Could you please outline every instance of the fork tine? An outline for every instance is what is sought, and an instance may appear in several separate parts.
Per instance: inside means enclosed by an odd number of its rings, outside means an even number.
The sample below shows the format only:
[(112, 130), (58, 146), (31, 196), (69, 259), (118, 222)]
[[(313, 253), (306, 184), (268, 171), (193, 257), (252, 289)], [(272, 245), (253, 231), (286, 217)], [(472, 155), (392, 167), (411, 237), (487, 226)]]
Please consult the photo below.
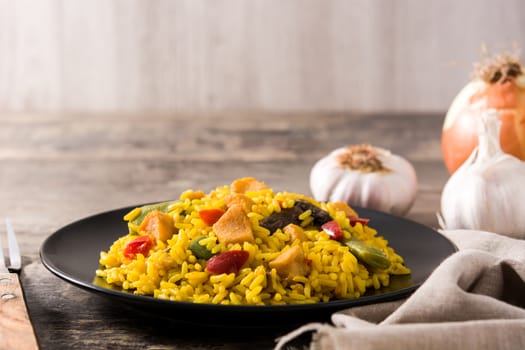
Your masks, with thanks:
[(4, 273), (8, 272), (7, 269), (3, 252), (2, 241), (0, 238), (0, 273)]
[(16, 237), (13, 227), (9, 218), (6, 218), (5, 221), (6, 225), (8, 242), (9, 252), (10, 268), (18, 271), (21, 267), (21, 256), (20, 251)]

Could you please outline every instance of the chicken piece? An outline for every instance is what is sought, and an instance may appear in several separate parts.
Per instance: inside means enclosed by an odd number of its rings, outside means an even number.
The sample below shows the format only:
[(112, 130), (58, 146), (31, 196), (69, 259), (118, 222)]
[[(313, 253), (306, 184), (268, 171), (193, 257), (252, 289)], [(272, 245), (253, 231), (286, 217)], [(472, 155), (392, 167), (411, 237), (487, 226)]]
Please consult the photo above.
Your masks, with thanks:
[(148, 213), (138, 228), (139, 232), (143, 231), (154, 236), (157, 240), (162, 241), (166, 241), (172, 237), (176, 230), (172, 216), (166, 213), (162, 212), (158, 210), (153, 210)]
[(268, 188), (264, 182), (261, 182), (256, 179), (252, 177), (245, 177), (236, 180), (232, 182), (231, 187), (231, 192), (238, 193), (245, 193), (249, 191), (256, 191)]
[(345, 202), (340, 201), (338, 202), (334, 202), (333, 205), (335, 209), (341, 211), (345, 212), (346, 216), (349, 218), (355, 218), (360, 216)]
[(225, 197), (224, 200), (225, 203), (228, 208), (233, 206), (236, 205), (241, 205), (245, 211), (247, 213), (251, 211), (252, 206), (254, 203), (252, 199), (241, 193), (232, 193)]
[(200, 190), (196, 191), (191, 190), (187, 190), (181, 194), (181, 199), (191, 199), (189, 200), (199, 199), (205, 196), (205, 194), (204, 192)]
[(289, 224), (283, 228), (284, 232), (289, 234), (292, 242), (296, 240), (297, 239), (301, 241), (303, 241), (307, 239), (307, 238), (302, 227), (299, 226), (294, 224)]
[(255, 241), (251, 224), (242, 205), (236, 204), (228, 208), (228, 209), (213, 226), (213, 229), (219, 241), (225, 245), (232, 243), (241, 243), (246, 241), (251, 242)]
[(269, 263), (269, 266), (276, 269), (277, 273), (283, 278), (291, 279), (296, 276), (304, 276), (308, 274), (310, 270), (310, 267), (307, 262), (305, 258), (304, 253), (301, 247), (296, 245), (287, 250), (282, 253), (275, 259)]

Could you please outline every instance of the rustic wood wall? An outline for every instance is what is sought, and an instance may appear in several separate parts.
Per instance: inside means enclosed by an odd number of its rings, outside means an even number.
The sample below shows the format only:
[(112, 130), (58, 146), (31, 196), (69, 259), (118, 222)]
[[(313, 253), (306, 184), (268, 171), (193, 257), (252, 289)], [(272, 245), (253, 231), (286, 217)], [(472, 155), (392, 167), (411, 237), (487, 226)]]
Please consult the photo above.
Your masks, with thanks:
[(468, 80), (473, 61), (479, 60), (482, 45), (486, 45), (491, 52), (525, 46), (525, 0), (335, 0), (331, 1), (311, 0), (197, 0), (151, 1), (0, 0), (0, 111), (107, 111), (280, 110), (443, 111), (460, 88)]

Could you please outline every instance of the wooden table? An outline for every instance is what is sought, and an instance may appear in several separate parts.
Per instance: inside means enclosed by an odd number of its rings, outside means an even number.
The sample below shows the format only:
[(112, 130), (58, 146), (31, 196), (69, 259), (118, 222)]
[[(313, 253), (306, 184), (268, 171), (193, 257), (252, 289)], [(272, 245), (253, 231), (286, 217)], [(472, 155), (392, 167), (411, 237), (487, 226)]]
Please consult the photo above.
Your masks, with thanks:
[(134, 312), (69, 284), (47, 271), (40, 262), (39, 251), (42, 242), (57, 229), (73, 221), (97, 213), (134, 204), (174, 198), (187, 188), (209, 190), (243, 176), (255, 176), (277, 190), (286, 190), (309, 194), (309, 172), (315, 161), (333, 149), (348, 144), (368, 142), (404, 156), (414, 164), (419, 178), (419, 192), (414, 206), (407, 217), (435, 228), (441, 190), (449, 176), (441, 159), (440, 135), (444, 114), (378, 114), (370, 115), (354, 113), (236, 113), (206, 114), (153, 114), (145, 113), (129, 115), (105, 114), (0, 114), (0, 216), (10, 217), (18, 234), (24, 262), (21, 278), (31, 319), (42, 349), (94, 349), (98, 348), (177, 349), (265, 349), (272, 348), (279, 332), (270, 334), (227, 334), (220, 331), (184, 330), (164, 320)]

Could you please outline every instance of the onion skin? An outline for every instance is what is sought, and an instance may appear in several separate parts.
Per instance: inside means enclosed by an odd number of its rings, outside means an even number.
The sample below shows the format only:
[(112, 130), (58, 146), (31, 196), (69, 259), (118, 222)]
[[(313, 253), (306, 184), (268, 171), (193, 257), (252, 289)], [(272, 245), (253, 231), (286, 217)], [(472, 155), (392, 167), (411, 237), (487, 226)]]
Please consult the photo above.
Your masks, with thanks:
[(502, 124), (501, 128), (500, 143), (503, 151), (513, 155), (521, 160), (525, 160), (525, 76), (521, 75), (517, 78), (512, 78), (499, 82), (492, 83), (477, 79), (470, 82), (463, 88), (455, 98), (449, 109), (443, 126), (441, 143), (444, 163), (451, 174), (466, 160), (478, 144), (477, 135), (479, 124), (479, 115), (489, 109), (494, 109), (499, 112)]

